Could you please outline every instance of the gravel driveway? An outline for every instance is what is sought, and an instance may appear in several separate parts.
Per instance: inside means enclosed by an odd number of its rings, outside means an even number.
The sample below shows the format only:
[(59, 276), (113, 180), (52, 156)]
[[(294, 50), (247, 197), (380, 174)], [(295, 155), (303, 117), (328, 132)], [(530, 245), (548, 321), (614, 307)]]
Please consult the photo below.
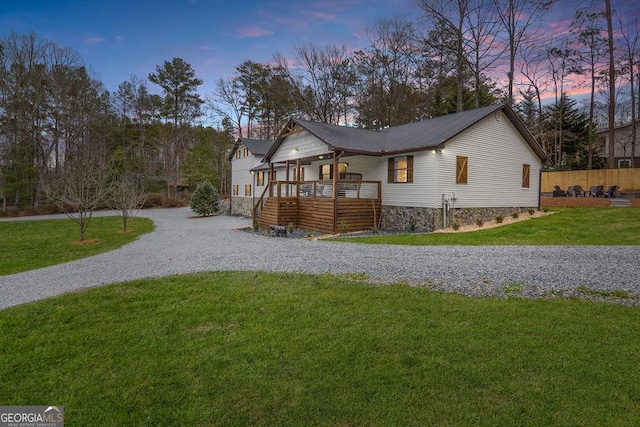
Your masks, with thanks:
[(76, 261), (8, 276), (0, 276), (0, 309), (80, 289), (136, 279), (204, 271), (231, 270), (325, 273), (358, 273), (375, 282), (398, 281), (472, 295), (522, 296), (529, 297), (575, 294), (577, 287), (586, 287), (601, 292), (620, 290), (640, 296), (640, 276), (638, 272), (640, 246), (514, 246), (480, 247), (444, 246), (410, 247), (317, 241), (302, 239), (265, 237), (236, 230), (250, 225), (250, 220), (231, 216), (193, 217), (189, 208), (143, 210), (138, 214), (155, 221), (156, 230), (119, 249)]

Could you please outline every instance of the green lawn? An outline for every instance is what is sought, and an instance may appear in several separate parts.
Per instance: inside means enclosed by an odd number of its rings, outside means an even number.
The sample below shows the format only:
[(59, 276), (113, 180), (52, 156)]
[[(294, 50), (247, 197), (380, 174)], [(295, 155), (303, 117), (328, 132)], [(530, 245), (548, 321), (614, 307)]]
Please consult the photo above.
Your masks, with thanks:
[(79, 244), (79, 226), (70, 219), (19, 221), (0, 221), (0, 275), (5, 275), (66, 262), (86, 257), (118, 248), (137, 239), (140, 235), (152, 231), (154, 226), (150, 219), (138, 217), (130, 220), (127, 233), (122, 233), (122, 219), (117, 216), (110, 217), (93, 217), (86, 234), (84, 244)]
[(553, 425), (624, 426), (640, 424), (640, 342), (640, 308), (572, 299), (524, 299), (470, 298), (399, 285), (375, 286), (334, 276), (220, 272), (132, 282), (88, 290), (0, 311), (0, 401), (4, 405), (64, 405), (67, 425), (135, 426), (290, 425), (352, 425), (549, 426)]
[(556, 208), (552, 210), (554, 214), (495, 228), (463, 233), (423, 233), (388, 235), (377, 235), (361, 237), (340, 237), (331, 240), (378, 244), (415, 245), (640, 245), (640, 209), (634, 208)]

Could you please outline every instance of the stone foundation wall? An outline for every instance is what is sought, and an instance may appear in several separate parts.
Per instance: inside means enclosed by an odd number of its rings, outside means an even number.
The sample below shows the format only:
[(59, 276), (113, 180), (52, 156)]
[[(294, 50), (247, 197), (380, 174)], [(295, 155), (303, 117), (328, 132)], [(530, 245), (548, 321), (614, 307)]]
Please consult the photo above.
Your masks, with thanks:
[(230, 203), (229, 199), (224, 199), (220, 200), (219, 205), (219, 213), (225, 215), (231, 214), (230, 213)]
[[(394, 206), (382, 206), (382, 215), (381, 228), (388, 230), (417, 231), (431, 231), (442, 228), (443, 224), (442, 217), (442, 209), (436, 208), (402, 207)], [(498, 216), (506, 217), (511, 215), (515, 212), (520, 214), (526, 212), (530, 209), (538, 209), (535, 207), (492, 207), (488, 208), (458, 208), (449, 210), (447, 218), (447, 224), (449, 228), (455, 222), (461, 225), (474, 224), (479, 220), (483, 222), (488, 222), (494, 220)]]
[(252, 216), (253, 204), (253, 199), (250, 197), (236, 197), (231, 197), (231, 205), (230, 214), (233, 215)]
[(441, 210), (433, 208), (410, 207), (388, 206), (382, 206), (382, 215), (381, 228), (388, 230), (419, 231), (432, 231), (436, 228), (436, 224), (441, 223)]
[[(496, 217), (501, 216), (504, 218), (516, 213), (520, 214), (525, 213), (530, 209), (538, 210), (537, 207), (489, 207), (485, 208), (466, 208), (449, 210), (448, 225), (450, 228), (452, 224), (456, 222), (461, 225), (475, 224), (479, 219), (483, 222), (488, 222), (496, 219)], [(439, 228), (443, 228), (441, 223)]]

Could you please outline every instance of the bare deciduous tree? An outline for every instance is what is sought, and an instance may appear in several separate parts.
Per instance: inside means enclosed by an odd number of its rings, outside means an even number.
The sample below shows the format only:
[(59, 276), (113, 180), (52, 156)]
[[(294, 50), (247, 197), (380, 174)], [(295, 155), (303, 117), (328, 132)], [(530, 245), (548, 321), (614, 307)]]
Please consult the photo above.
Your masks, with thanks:
[(615, 168), (615, 109), (616, 111), (615, 103), (616, 99), (615, 90), (616, 86), (615, 83), (616, 77), (614, 44), (613, 19), (611, 4), (611, 0), (605, 0), (605, 16), (607, 23), (607, 36), (609, 60), (609, 95), (608, 118), (608, 136), (609, 138), (608, 149), (607, 168)]
[[(620, 30), (624, 43), (623, 73), (629, 84), (629, 92), (631, 104), (630, 118), (631, 126), (631, 131), (629, 144), (630, 146), (630, 168), (635, 167), (635, 160), (637, 140), (637, 115), (636, 106), (638, 103), (637, 95), (635, 91), (640, 84), (636, 79), (635, 73), (636, 69), (640, 70), (640, 50), (639, 46), (640, 40), (640, 25), (638, 21), (638, 17), (635, 17), (635, 22), (626, 22), (619, 12), (618, 15), (618, 21)], [(625, 19), (631, 19), (628, 15)]]
[(603, 17), (601, 12), (595, 11), (591, 7), (588, 9), (582, 9), (577, 11), (572, 27), (572, 31), (577, 35), (578, 46), (583, 48), (577, 51), (579, 60), (586, 65), (584, 71), (588, 73), (590, 86), (589, 113), (589, 127), (588, 158), (587, 169), (592, 169), (593, 165), (593, 156), (596, 149), (596, 144), (595, 125), (594, 121), (595, 115), (595, 103), (596, 85), (598, 78), (600, 64), (600, 60), (604, 53), (606, 40), (601, 35), (602, 29), (599, 21)]
[(418, 67), (417, 59), (420, 48), (417, 42), (414, 26), (409, 22), (399, 19), (385, 19), (379, 21), (368, 34), (372, 47), (354, 54), (354, 62), (359, 76), (358, 89), (355, 97), (358, 115), (358, 123), (366, 128), (375, 129), (402, 124), (418, 120), (422, 111), (415, 83)]
[(328, 45), (322, 48), (312, 44), (306, 44), (295, 48), (295, 57), (294, 72), (285, 59), (281, 56), (276, 55), (277, 68), (286, 76), (294, 90), (297, 104), (302, 113), (306, 115), (309, 119), (327, 123), (337, 124), (349, 116), (351, 109), (350, 101), (353, 94), (355, 79), (353, 72), (352, 62), (345, 46)]
[(127, 232), (128, 221), (135, 216), (140, 208), (144, 205), (147, 195), (144, 175), (133, 173), (127, 173), (117, 178), (112, 184), (110, 192), (106, 202), (110, 208), (118, 212), (122, 219), (123, 223), (123, 231)]
[(99, 144), (83, 144), (76, 147), (72, 153), (66, 153), (65, 159), (60, 165), (45, 172), (42, 176), (42, 185), (46, 196), (51, 201), (79, 226), (81, 242), (85, 239), (85, 235), (94, 211), (105, 203), (112, 187), (109, 182), (108, 169), (104, 147)]
[[(464, 110), (464, 88), (467, 78), (468, 53), (466, 49), (467, 28), (465, 24), (469, 16), (470, 0), (420, 0), (419, 5), (425, 12), (424, 19), (431, 24), (431, 30), (438, 30), (443, 32), (447, 35), (442, 39), (448, 41), (453, 41), (453, 45), (443, 44), (444, 48), (449, 50), (453, 55), (455, 59), (456, 99), (456, 111), (460, 112)], [(435, 40), (433, 39), (427, 38), (427, 40)]]
[(506, 35), (509, 65), (507, 74), (508, 80), (508, 102), (513, 105), (514, 99), (514, 82), (515, 64), (518, 53), (523, 46), (530, 41), (533, 34), (531, 32), (533, 26), (538, 24), (544, 13), (546, 13), (557, 0), (493, 0), (493, 4), (500, 20), (502, 29)]
[(244, 116), (243, 109), (243, 100), (238, 82), (232, 79), (227, 80), (219, 79), (214, 90), (212, 95), (208, 97), (206, 101), (207, 105), (214, 115), (220, 117), (223, 122), (230, 123), (235, 133), (241, 138), (243, 137), (243, 120)]

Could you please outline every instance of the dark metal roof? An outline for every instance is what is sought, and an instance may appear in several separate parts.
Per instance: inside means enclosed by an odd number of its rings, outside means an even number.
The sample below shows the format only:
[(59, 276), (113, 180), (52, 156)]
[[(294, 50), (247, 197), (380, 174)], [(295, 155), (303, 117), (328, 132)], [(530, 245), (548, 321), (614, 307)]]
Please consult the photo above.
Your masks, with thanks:
[(385, 131), (387, 135), (385, 147), (385, 152), (392, 153), (434, 148), (439, 146), (468, 128), (488, 115), (503, 107), (501, 105), (490, 106), (448, 115), (427, 119), (422, 121), (390, 128)]
[(262, 140), (246, 138), (238, 138), (235, 144), (228, 157), (230, 161), (240, 145), (246, 146), (253, 155), (258, 156), (264, 156), (270, 149), (274, 142), (269, 140)]
[(373, 154), (384, 150), (385, 135), (378, 131), (369, 130), (351, 127), (334, 125), (304, 120), (294, 120), (294, 122), (301, 126), (323, 141), (333, 149), (367, 153)]
[(267, 153), (274, 141), (272, 140), (262, 140), (243, 138), (242, 141), (252, 154), (256, 155), (260, 155), (262, 156)]
[(377, 131), (363, 129), (302, 120), (292, 119), (264, 156), (267, 162), (293, 127), (302, 127), (327, 144), (329, 151), (343, 151), (356, 154), (381, 155), (392, 153), (401, 153), (436, 148), (494, 112), (501, 110), (523, 137), (528, 144), (543, 161), (549, 158), (508, 104), (496, 104), (489, 106), (434, 118)]

